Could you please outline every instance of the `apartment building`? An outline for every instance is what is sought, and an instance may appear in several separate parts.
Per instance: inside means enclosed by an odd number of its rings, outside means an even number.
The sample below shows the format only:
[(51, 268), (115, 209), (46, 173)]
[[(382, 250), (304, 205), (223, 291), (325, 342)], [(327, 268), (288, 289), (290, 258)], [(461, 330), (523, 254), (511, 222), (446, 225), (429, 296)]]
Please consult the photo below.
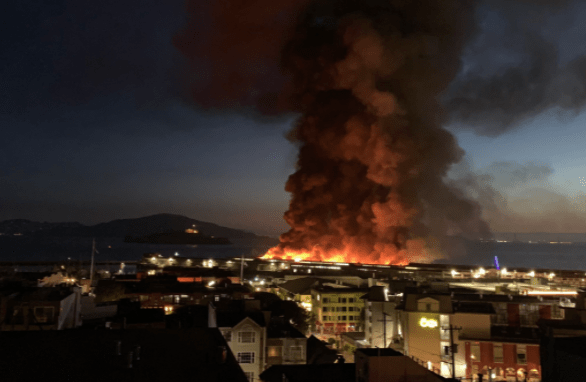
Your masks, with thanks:
[(364, 307), (364, 303), (361, 297), (368, 292), (368, 288), (358, 288), (327, 286), (314, 287), (311, 291), (311, 296), (312, 312), (315, 318), (315, 322), (316, 330), (325, 334), (337, 334), (348, 331), (357, 331), (363, 322), (362, 313)]

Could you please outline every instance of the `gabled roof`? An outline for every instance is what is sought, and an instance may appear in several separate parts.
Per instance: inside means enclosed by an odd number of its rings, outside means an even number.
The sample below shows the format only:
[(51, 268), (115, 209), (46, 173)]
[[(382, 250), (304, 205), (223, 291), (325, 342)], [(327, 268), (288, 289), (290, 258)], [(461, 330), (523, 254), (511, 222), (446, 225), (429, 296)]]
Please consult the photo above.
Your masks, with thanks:
[(261, 311), (217, 311), (216, 313), (217, 327), (222, 328), (226, 328), (228, 327), (233, 328), (241, 322), (247, 317), (257, 324), (261, 327), (263, 327), (266, 325), (264, 315)]
[(338, 356), (336, 350), (330, 349), (325, 342), (312, 335), (307, 339), (307, 364), (330, 364), (336, 361)]

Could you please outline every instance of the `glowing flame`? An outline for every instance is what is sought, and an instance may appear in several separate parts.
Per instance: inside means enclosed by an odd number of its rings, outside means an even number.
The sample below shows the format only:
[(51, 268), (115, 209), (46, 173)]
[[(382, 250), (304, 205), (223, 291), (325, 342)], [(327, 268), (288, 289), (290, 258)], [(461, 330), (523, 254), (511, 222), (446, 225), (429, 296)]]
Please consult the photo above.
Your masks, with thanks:
[(320, 245), (314, 245), (311, 250), (303, 249), (287, 249), (280, 246), (274, 247), (261, 257), (264, 259), (272, 259), (276, 258), (298, 262), (303, 261), (317, 261), (341, 263), (355, 263), (374, 264), (397, 265), (406, 265), (410, 262), (417, 261), (425, 261), (439, 256), (430, 254), (429, 249), (425, 248), (425, 244), (423, 240), (409, 240), (405, 249), (398, 250), (394, 245), (386, 245), (378, 251), (368, 252), (367, 248), (353, 247), (348, 247), (341, 249), (332, 248), (326, 249)]

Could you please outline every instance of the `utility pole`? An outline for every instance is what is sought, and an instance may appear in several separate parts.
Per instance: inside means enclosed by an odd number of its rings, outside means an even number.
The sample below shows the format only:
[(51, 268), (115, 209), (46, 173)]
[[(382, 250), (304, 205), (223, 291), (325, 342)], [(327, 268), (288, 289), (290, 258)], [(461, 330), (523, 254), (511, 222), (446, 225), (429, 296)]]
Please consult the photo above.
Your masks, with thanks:
[(94, 257), (96, 250), (95, 239), (94, 237), (92, 244), (91, 262), (90, 267), (90, 275), (89, 288), (88, 293), (91, 293), (91, 289), (93, 280), (94, 268)]
[(242, 253), (241, 260), (241, 264), (240, 275), (240, 279), (241, 285), (244, 285), (243, 273), (244, 267), (244, 256)]
[(449, 330), (450, 332), (450, 350), (451, 354), (452, 374), (452, 378), (455, 379), (455, 353), (457, 353), (457, 345), (454, 344), (453, 332), (455, 331), (459, 331), (463, 328), (461, 327), (454, 327), (453, 325), (449, 325), (449, 327), (442, 327), (442, 330)]

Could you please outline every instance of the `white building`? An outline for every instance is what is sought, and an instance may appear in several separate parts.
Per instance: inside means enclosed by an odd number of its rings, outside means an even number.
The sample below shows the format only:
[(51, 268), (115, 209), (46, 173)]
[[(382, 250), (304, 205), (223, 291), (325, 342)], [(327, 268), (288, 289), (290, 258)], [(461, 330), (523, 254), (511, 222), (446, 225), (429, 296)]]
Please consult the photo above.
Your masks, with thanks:
[(225, 311), (217, 311), (213, 304), (209, 305), (209, 327), (217, 327), (221, 332), (241, 367), (250, 381), (258, 381), (259, 376), (266, 366), (266, 342), (267, 334), (265, 321), (265, 316), (262, 312), (253, 310), (247, 311)]
[(395, 310), (396, 305), (401, 302), (401, 298), (388, 294), (388, 289), (381, 286), (373, 286), (364, 298), (365, 313), (364, 324), (365, 339), (369, 344), (370, 347), (376, 347), (381, 348), (390, 347), (392, 343), (397, 343), (402, 334), (399, 314), (400, 312)]

